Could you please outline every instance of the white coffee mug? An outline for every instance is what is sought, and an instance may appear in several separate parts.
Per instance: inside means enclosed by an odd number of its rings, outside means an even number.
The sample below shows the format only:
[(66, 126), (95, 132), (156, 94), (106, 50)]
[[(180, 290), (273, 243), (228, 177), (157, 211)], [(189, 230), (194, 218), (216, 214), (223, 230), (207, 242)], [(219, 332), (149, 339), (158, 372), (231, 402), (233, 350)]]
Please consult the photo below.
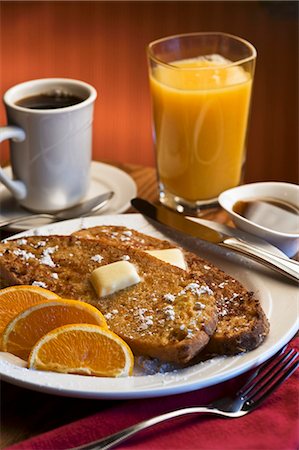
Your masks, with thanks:
[[(8, 126), (0, 128), (0, 142), (6, 139), (10, 139), (10, 156), (13, 175), (14, 179), (10, 179), (0, 166), (0, 180), (11, 192), (21, 205), (33, 211), (48, 212), (59, 210), (72, 206), (79, 202), (86, 193), (88, 188), (92, 149), (92, 134), (93, 108), (97, 93), (91, 85), (77, 80), (61, 78), (50, 78), (28, 81), (17, 85), (9, 89), (4, 95), (4, 102), (7, 114)], [(63, 92), (63, 95), (70, 95), (79, 97), (79, 102), (71, 106), (59, 107), (52, 109), (34, 109), (19, 105), (25, 99), (43, 94), (50, 95), (51, 92)]]

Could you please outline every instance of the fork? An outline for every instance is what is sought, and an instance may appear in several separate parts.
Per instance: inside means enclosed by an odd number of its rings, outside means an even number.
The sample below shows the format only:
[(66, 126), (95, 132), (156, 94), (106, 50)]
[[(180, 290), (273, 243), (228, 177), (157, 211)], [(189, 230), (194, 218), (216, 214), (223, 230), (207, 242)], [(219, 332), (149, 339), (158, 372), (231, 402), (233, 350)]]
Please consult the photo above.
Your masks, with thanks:
[(159, 423), (184, 415), (201, 413), (210, 414), (232, 418), (242, 417), (255, 409), (280, 385), (296, 370), (299, 364), (299, 352), (293, 348), (286, 346), (283, 349), (253, 372), (246, 382), (237, 393), (230, 397), (225, 397), (217, 400), (206, 406), (201, 406), (187, 407), (166, 413), (141, 422), (108, 436), (99, 440), (75, 448), (72, 450), (106, 450), (111, 448), (126, 440), (140, 431), (153, 426)]

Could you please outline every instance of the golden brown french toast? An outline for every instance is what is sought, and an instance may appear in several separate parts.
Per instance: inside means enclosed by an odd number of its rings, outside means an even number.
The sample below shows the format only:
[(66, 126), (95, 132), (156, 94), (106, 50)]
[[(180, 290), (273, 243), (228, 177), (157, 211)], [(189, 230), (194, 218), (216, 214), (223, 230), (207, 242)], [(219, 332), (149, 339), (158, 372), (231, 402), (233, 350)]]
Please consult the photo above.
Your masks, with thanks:
[[(135, 354), (149, 356), (180, 364), (185, 364), (197, 355), (207, 344), (216, 327), (217, 321), (217, 311), (216, 302), (211, 290), (204, 282), (198, 273), (192, 274), (157, 259), (139, 250), (123, 245), (118, 239), (116, 245), (105, 237), (94, 240), (81, 238), (74, 236), (33, 236), (0, 243), (0, 274), (6, 285), (21, 284), (34, 284), (48, 289), (63, 297), (85, 301), (99, 308), (104, 315), (110, 328), (127, 342)], [(134, 264), (141, 279), (139, 283), (107, 296), (99, 298), (90, 282), (92, 272), (97, 268), (120, 260), (127, 260)]]
[[(245, 287), (239, 282), (212, 264), (192, 253), (182, 250), (190, 273), (197, 273), (212, 290), (216, 299), (218, 312), (218, 322), (216, 330), (205, 349), (205, 353), (231, 355), (254, 349), (262, 343), (269, 332), (269, 324), (259, 301), (254, 296), (252, 292), (247, 291)], [(91, 228), (84, 229), (74, 233), (77, 236), (92, 239), (96, 239), (100, 237), (104, 237), (112, 242), (119, 241), (124, 245), (142, 250), (165, 249), (175, 247), (172, 243), (149, 236), (134, 230), (118, 226), (100, 226)]]

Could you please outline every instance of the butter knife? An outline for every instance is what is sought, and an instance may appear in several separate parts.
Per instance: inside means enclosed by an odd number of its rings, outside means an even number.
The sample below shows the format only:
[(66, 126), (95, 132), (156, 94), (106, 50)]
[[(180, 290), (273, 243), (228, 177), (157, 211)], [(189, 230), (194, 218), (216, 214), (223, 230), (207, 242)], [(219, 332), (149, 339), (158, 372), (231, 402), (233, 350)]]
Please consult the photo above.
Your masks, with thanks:
[(189, 219), (178, 213), (160, 205), (156, 206), (146, 200), (139, 198), (135, 198), (131, 200), (132, 206), (141, 213), (151, 219), (169, 227), (189, 235), (239, 253), (260, 263), (276, 271), (294, 281), (299, 282), (299, 263), (287, 257), (278, 256), (259, 247), (247, 242), (239, 237), (232, 237), (222, 232), (217, 231), (205, 225), (200, 224)]

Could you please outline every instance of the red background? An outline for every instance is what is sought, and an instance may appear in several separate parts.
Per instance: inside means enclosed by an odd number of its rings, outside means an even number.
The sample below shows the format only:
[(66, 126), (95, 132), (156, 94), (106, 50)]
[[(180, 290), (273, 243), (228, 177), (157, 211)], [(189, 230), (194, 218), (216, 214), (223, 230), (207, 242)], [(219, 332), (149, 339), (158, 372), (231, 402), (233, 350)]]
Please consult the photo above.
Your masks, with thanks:
[[(1, 1), (1, 95), (14, 84), (30, 79), (55, 76), (81, 79), (94, 85), (98, 92), (94, 125), (94, 158), (106, 161), (124, 162), (149, 165), (154, 165), (154, 154), (151, 135), (151, 118), (145, 46), (156, 38), (178, 33), (200, 31), (222, 31), (241, 36), (254, 44), (258, 51), (258, 56), (248, 146), (246, 181), (271, 180), (297, 182), (298, 176), (298, 2), (229, 1), (223, 2), (171, 1), (99, 2), (55, 1), (27, 2)], [(7, 143), (2, 145), (1, 162), (8, 161)], [(1, 125), (6, 123), (4, 109), (1, 104), (0, 115)]]

